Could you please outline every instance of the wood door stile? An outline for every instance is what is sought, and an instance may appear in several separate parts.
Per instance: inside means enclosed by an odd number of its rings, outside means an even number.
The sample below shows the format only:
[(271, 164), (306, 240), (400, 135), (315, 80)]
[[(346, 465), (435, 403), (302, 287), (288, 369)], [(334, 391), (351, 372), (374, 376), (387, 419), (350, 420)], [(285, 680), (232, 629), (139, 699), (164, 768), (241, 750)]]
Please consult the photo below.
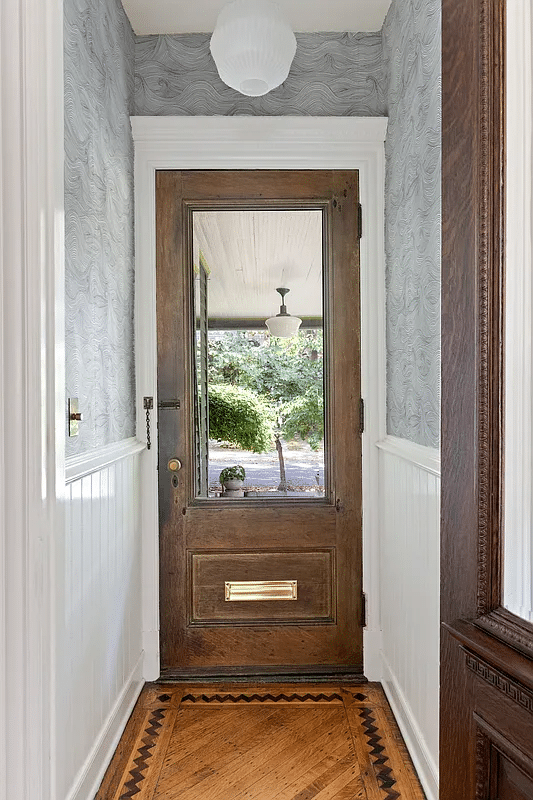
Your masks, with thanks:
[[(358, 183), (355, 171), (164, 171), (156, 174), (158, 362), (158, 399), (181, 398), (180, 412), (159, 414), (159, 462), (161, 645), (162, 675), (169, 677), (224, 674), (227, 669), (237, 674), (362, 673), (361, 585), (362, 581), (361, 438), (359, 431), (360, 359), (359, 251), (357, 231)], [(211, 209), (321, 209), (323, 222), (326, 372), (325, 376), (326, 478), (328, 493), (324, 499), (200, 499), (195, 496), (193, 372), (192, 364), (193, 280), (191, 265), (192, 215), (195, 209)], [(300, 580), (302, 598), (296, 602), (224, 603), (224, 582), (251, 580), (263, 581)], [(176, 456), (184, 463), (174, 487), (166, 464)], [(311, 583), (316, 579), (315, 596)]]

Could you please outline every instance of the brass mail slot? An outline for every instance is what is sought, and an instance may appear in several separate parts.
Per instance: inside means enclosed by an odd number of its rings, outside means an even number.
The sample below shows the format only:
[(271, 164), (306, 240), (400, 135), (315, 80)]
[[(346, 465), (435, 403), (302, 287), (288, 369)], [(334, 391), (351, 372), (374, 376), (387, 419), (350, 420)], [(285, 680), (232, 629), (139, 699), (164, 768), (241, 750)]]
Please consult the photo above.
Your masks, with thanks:
[(297, 600), (297, 580), (289, 580), (287, 581), (275, 581), (225, 582), (225, 601), (252, 601), (275, 600)]

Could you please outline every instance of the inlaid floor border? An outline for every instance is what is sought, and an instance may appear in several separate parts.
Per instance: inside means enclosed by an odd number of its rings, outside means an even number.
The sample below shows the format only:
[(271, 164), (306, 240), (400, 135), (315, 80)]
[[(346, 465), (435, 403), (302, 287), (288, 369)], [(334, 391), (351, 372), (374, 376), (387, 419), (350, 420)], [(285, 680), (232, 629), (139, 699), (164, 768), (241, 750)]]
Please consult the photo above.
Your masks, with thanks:
[[(139, 733), (132, 748), (130, 756), (115, 791), (104, 781), (94, 800), (152, 800), (178, 716), (179, 707), (240, 707), (260, 704), (295, 705), (299, 707), (323, 705), (343, 705), (357, 751), (365, 750), (367, 762), (373, 772), (372, 779), (365, 788), (368, 800), (424, 800), (424, 796), (380, 684), (373, 684), (351, 688), (339, 687), (301, 691), (291, 691), (286, 687), (280, 687), (281, 691), (274, 692), (256, 687), (243, 691), (241, 686), (216, 692), (210, 687), (184, 687), (148, 685), (143, 689), (137, 705), (145, 709)], [(398, 757), (407, 763), (401, 775), (396, 774), (394, 763), (398, 764)], [(407, 788), (400, 788), (406, 772), (412, 773), (404, 783)], [(390, 749), (397, 747), (397, 751), (392, 759)], [(388, 728), (388, 737), (382, 728)]]

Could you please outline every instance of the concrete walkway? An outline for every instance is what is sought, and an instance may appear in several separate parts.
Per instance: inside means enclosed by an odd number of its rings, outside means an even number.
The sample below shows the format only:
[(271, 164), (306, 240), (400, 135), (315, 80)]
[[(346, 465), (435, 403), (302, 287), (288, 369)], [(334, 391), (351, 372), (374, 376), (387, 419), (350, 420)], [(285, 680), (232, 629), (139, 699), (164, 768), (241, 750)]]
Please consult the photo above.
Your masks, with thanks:
[[(210, 492), (221, 490), (218, 478), (221, 471), (224, 467), (241, 464), (246, 472), (245, 491), (276, 493), (280, 481), (279, 462), (276, 449), (262, 455), (238, 449), (227, 449), (214, 441), (210, 441), (209, 482)], [(324, 487), (324, 450), (315, 452), (305, 443), (292, 443), (283, 443), (286, 474), (289, 490), (286, 496), (299, 496), (303, 493), (318, 496), (323, 495)]]

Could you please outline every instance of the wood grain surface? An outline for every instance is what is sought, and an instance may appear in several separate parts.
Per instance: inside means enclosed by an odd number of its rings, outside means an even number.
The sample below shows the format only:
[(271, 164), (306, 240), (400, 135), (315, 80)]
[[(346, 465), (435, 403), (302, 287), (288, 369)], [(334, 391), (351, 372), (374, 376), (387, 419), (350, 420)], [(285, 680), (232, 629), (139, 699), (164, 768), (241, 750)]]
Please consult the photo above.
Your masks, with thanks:
[(382, 689), (378, 684), (349, 686), (292, 684), (160, 685), (150, 684), (143, 691), (121, 744), (95, 800), (124, 800), (133, 796), (140, 800), (305, 800), (424, 800), (424, 796)]
[[(159, 473), (161, 661), (162, 676), (167, 680), (212, 677), (230, 669), (230, 674), (269, 674), (289, 676), (294, 671), (326, 676), (339, 669), (354, 675), (362, 675), (362, 528), (360, 404), (360, 300), (359, 296), (358, 171), (247, 170), (243, 171), (160, 171), (156, 176), (157, 263), (158, 400), (180, 398), (181, 406), (177, 413), (158, 414)], [(192, 304), (194, 274), (191, 245), (193, 210), (252, 209), (316, 209), (323, 214), (323, 243), (325, 367), (326, 497), (319, 499), (207, 499), (198, 497), (195, 485), (194, 409), (195, 405), (193, 358), (194, 311)], [(225, 581), (262, 580), (299, 580), (298, 602), (225, 602)], [(171, 458), (180, 458), (184, 468), (175, 476), (166, 469)]]

